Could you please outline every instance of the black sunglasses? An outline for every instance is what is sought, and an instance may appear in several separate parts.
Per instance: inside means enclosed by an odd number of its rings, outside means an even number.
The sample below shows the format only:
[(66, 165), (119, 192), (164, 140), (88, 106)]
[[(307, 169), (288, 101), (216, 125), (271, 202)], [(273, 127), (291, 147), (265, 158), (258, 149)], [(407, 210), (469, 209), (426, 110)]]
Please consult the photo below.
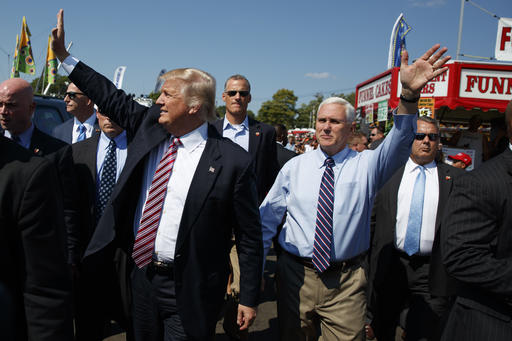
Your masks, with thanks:
[(229, 90), (231, 91), (225, 91), (225, 92), (229, 97), (233, 97), (234, 96), (238, 93), (239, 93), (241, 97), (245, 97), (249, 95), (250, 92), (248, 91), (242, 90), (244, 91)]
[(74, 100), (77, 95), (84, 95), (83, 93), (75, 92), (67, 92), (66, 91), (65, 96), (67, 96), (72, 100)]
[(416, 133), (415, 135), (415, 139), (420, 141), (424, 140), (424, 139), (427, 135), (429, 139), (431, 141), (437, 141), (438, 137), (439, 139), (439, 134), (431, 133), (427, 134), (423, 133)]

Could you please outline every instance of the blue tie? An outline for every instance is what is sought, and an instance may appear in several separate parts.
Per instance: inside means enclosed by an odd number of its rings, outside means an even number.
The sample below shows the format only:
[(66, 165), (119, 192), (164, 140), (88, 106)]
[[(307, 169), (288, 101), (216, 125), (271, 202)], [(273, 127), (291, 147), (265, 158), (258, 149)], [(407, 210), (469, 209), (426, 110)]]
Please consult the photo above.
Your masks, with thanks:
[(420, 241), (422, 218), (426, 179), (425, 174), (425, 169), (423, 166), (419, 166), (420, 172), (415, 181), (411, 203), (410, 208), (408, 223), (404, 244), (404, 251), (410, 256), (416, 253), (420, 250)]
[(323, 272), (330, 266), (331, 251), (333, 228), (333, 214), (334, 192), (334, 173), (332, 168), (334, 165), (334, 160), (329, 157), (324, 161), (325, 169), (321, 183), (319, 194), (315, 235), (312, 261), (314, 266), (319, 273)]
[(114, 140), (111, 140), (108, 149), (103, 165), (101, 176), (97, 202), (96, 213), (96, 225), (103, 212), (105, 207), (110, 197), (116, 182), (116, 171), (117, 167), (116, 156), (116, 144)]
[(79, 135), (77, 139), (77, 142), (79, 142), (83, 140), (85, 140), (86, 136), (86, 127), (82, 124), (80, 124), (79, 127)]

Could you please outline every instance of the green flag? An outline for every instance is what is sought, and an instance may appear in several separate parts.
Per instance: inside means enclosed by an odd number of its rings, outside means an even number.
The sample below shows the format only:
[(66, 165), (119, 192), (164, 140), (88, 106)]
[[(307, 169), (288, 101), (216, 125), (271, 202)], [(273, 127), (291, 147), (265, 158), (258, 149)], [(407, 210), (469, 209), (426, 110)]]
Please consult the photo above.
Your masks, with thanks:
[(52, 37), (50, 33), (48, 40), (48, 41), (45, 70), (45, 80), (46, 84), (54, 84), (56, 80), (57, 68), (57, 60), (55, 56), (54, 52), (51, 48), (51, 43)]
[(17, 69), (18, 61), (18, 51), (19, 39), (19, 35), (17, 35), (16, 40), (16, 45), (14, 54), (13, 63), (11, 71), (11, 75), (10, 78), (14, 78), (19, 77), (19, 73)]
[(35, 74), (35, 65), (32, 52), (30, 38), (31, 35), (27, 25), (25, 17), (23, 17), (21, 34), (18, 46), (18, 53), (17, 62), (15, 66), (15, 71), (19, 72), (26, 73), (33, 75)]

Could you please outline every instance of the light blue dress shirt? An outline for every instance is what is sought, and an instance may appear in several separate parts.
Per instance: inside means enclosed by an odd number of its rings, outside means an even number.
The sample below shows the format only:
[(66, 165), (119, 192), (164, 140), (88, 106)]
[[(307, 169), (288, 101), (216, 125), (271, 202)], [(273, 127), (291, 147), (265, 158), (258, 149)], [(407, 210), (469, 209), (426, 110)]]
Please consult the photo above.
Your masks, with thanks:
[(249, 151), (249, 130), (248, 117), (246, 116), (244, 121), (239, 125), (234, 125), (229, 122), (227, 118), (224, 117), (223, 126), (223, 137), (228, 138), (234, 142), (239, 145), (247, 151)]
[[(114, 138), (116, 145), (116, 159), (117, 163), (116, 172), (116, 183), (125, 164), (126, 159), (127, 155), (127, 141), (126, 132), (124, 131)], [(111, 139), (101, 132), (100, 137), (98, 143), (96, 166), (97, 176), (97, 190), (99, 187), (104, 161), (108, 151), (108, 147)]]
[[(34, 129), (34, 125), (32, 123), (29, 128), (22, 133), (18, 135), (17, 135), (20, 141), (19, 144), (20, 145), (26, 149), (30, 149), (31, 140)], [(6, 130), (4, 132), (4, 136), (13, 140), (15, 140), (14, 139), (10, 132)]]
[[(333, 245), (331, 249), (331, 260), (342, 261), (356, 256), (364, 252), (369, 248), (370, 232), (370, 217), (374, 199), (377, 192), (398, 168), (405, 163), (408, 158), (416, 126), (417, 115), (394, 115), (394, 127), (376, 150), (367, 150), (359, 153), (346, 147), (334, 156), (335, 194), (333, 220)], [(286, 220), (278, 239), (279, 244), (288, 252), (297, 256), (311, 258), (313, 251), (318, 199), (320, 184), (324, 169), (324, 161), (327, 155), (319, 148), (310, 152), (297, 156), (286, 163), (279, 173), (274, 184), (260, 207), (265, 258), (272, 243), (272, 237), (276, 234), (277, 228), (286, 212)]]

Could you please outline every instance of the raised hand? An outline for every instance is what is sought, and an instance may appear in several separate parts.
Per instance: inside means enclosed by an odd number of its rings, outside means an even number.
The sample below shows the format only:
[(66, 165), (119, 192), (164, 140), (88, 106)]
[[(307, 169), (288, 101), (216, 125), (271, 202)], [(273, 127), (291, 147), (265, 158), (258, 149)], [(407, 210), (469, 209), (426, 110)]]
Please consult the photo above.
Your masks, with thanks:
[(444, 66), (446, 62), (450, 60), (450, 56), (443, 57), (443, 54), (447, 51), (446, 47), (439, 49), (441, 45), (437, 44), (432, 47), (422, 56), (409, 66), (408, 61), (409, 57), (406, 50), (402, 55), (402, 59), (400, 71), (400, 77), (402, 85), (402, 95), (407, 98), (415, 98), (419, 97), (422, 88), (431, 80), (446, 71), (449, 68)]
[(69, 54), (66, 49), (65, 44), (65, 34), (64, 30), (63, 11), (64, 10), (60, 9), (57, 15), (57, 26), (52, 29), (52, 38), (51, 47), (57, 57), (62, 62)]

